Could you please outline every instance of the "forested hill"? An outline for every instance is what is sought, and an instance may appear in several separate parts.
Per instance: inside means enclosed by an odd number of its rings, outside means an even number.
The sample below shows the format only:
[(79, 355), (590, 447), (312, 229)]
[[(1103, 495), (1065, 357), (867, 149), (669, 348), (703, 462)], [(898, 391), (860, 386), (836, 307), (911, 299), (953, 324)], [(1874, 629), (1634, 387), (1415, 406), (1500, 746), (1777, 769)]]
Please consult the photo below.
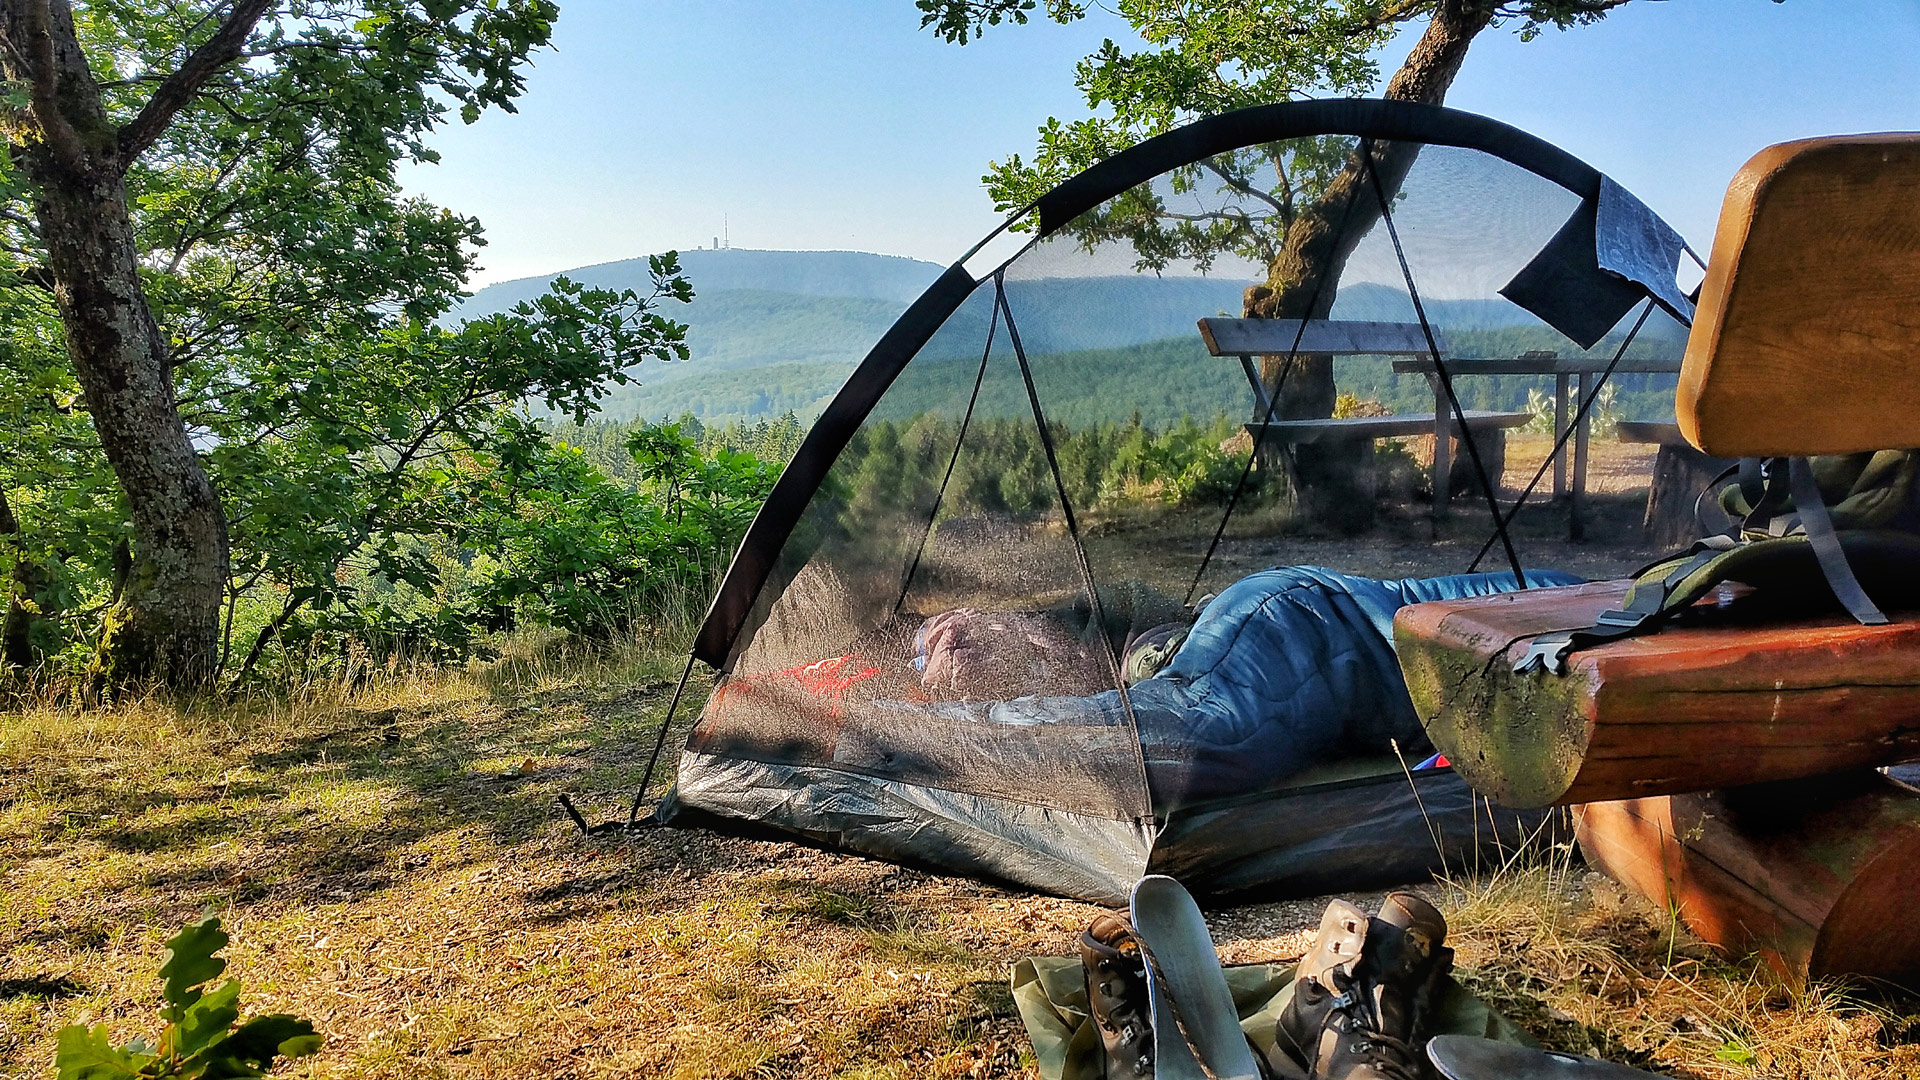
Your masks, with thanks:
[[(846, 251), (768, 251), (737, 249), (680, 251), (681, 267), (701, 297), (734, 290), (766, 291), (817, 297), (842, 297), (890, 302), (899, 310), (926, 289), (945, 269), (937, 264), (904, 257)], [(556, 274), (505, 281), (484, 287), (463, 304), (457, 315), (470, 317), (498, 312), (544, 292)], [(592, 286), (644, 290), (650, 287), (648, 261), (643, 257), (562, 271), (570, 279)]]
[[(943, 271), (935, 264), (895, 256), (839, 251), (696, 250), (680, 254), (682, 266), (697, 295), (689, 306), (668, 305), (661, 313), (688, 324), (691, 359), (686, 363), (642, 365), (637, 383), (618, 388), (604, 401), (605, 419), (668, 419), (689, 413), (709, 423), (758, 419), (793, 412), (808, 422), (822, 410), (848, 374), (905, 307)], [(1091, 380), (1079, 392), (1124, 397), (1142, 384), (1143, 361), (1198, 351), (1197, 318), (1239, 312), (1243, 280), (1139, 275), (1008, 280), (1008, 294), (1030, 355), (1064, 357), (1059, 367)], [(1518, 309), (1499, 299), (1433, 299), (1425, 306), (1460, 355), (1511, 355), (1526, 348), (1572, 347)], [(1370, 282), (1343, 287), (1334, 311), (1338, 318), (1412, 321), (1414, 312), (1405, 290)], [(1233, 363), (1204, 359), (1192, 369), (1182, 363), (1155, 375), (1173, 395), (1156, 410), (1183, 411), (1172, 402), (1196, 391), (1211, 400), (1241, 379)], [(929, 347), (929, 358), (978, 356), (991, 306), (983, 292), (961, 309)], [(502, 282), (480, 290), (454, 313), (456, 318), (496, 313), (543, 292), (553, 276)], [(643, 290), (651, 286), (646, 259), (636, 259), (567, 270), (565, 275), (586, 285)], [(1391, 399), (1407, 395), (1385, 373), (1342, 366), (1358, 393)], [(1525, 391), (1517, 386), (1492, 392), (1524, 401)]]
[[(707, 250), (681, 252), (681, 267), (697, 293), (690, 306), (667, 304), (660, 313), (689, 325), (690, 360), (683, 364), (647, 364), (635, 374), (639, 382), (618, 388), (603, 403), (607, 419), (654, 419), (692, 412), (705, 420), (750, 419), (792, 411), (809, 418), (820, 410), (851, 369), (906, 306), (941, 274), (940, 265), (902, 257), (843, 251)], [(480, 290), (452, 313), (457, 320), (497, 313), (542, 293), (556, 274), (497, 283)], [(652, 285), (646, 258), (638, 258), (563, 271), (570, 279), (592, 286), (647, 291)]]

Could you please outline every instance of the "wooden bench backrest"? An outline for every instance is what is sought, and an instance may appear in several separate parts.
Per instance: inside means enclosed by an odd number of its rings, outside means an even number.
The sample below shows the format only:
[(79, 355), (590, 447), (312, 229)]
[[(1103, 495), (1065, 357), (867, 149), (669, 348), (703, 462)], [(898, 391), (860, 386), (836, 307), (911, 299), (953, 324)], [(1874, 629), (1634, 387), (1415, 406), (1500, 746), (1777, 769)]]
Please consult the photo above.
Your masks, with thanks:
[[(1297, 350), (1298, 354), (1339, 355), (1430, 355), (1427, 339), (1419, 323), (1309, 320), (1303, 332), (1300, 320), (1277, 319), (1207, 318), (1199, 320), (1199, 331), (1212, 356), (1287, 355)], [(1435, 329), (1433, 338), (1444, 356), (1448, 349), (1444, 338)]]
[(1724, 202), (1675, 399), (1677, 419), (1685, 438), (1707, 453), (1724, 457), (1830, 454), (1920, 446), (1920, 133), (1821, 138), (1772, 146), (1751, 159), (1734, 178)]

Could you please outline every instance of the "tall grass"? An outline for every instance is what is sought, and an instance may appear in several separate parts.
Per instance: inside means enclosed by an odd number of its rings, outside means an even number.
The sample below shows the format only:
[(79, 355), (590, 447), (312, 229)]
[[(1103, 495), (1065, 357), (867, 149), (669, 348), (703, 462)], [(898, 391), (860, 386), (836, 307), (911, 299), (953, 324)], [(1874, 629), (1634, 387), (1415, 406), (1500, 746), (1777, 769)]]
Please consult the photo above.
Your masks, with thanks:
[(1689, 933), (1673, 911), (1660, 910), (1581, 865), (1572, 842), (1560, 842), (1530, 856), (1517, 854), (1477, 875), (1445, 877), (1440, 889), (1463, 984), (1557, 1049), (1690, 1076), (1753, 1080), (1894, 1080), (1920, 1074), (1920, 1001), (1888, 987), (1825, 980), (1802, 986), (1783, 980), (1756, 957), (1722, 957)]

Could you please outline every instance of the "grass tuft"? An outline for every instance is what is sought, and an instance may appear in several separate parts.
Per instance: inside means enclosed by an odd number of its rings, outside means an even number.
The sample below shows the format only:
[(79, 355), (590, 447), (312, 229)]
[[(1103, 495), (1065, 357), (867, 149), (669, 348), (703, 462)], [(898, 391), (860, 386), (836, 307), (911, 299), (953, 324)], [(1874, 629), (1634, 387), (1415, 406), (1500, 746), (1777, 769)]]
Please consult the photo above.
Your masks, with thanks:
[(1898, 1034), (1916, 1030), (1920, 1001), (1887, 989), (1824, 982), (1801, 988), (1786, 986), (1755, 958), (1724, 959), (1693, 937), (1672, 917), (1575, 863), (1570, 845), (1560, 845), (1546, 858), (1509, 864), (1475, 879), (1450, 880), (1441, 890), (1462, 983), (1554, 1048), (1683, 1076), (1737, 1080), (1895, 1080), (1920, 1075), (1920, 1047)]

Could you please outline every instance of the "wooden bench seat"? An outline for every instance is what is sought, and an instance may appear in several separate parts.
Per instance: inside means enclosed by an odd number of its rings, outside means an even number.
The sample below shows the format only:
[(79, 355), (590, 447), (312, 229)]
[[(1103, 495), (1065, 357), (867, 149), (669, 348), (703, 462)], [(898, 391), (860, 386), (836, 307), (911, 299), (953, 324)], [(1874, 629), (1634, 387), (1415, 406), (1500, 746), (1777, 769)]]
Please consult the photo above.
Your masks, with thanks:
[(1889, 626), (1861, 626), (1842, 613), (1815, 618), (1767, 619), (1724, 587), (1686, 617), (1649, 634), (1617, 640), (1571, 654), (1567, 676), (1513, 672), (1513, 665), (1539, 633), (1590, 626), (1601, 612), (1619, 607), (1630, 583), (1621, 581), (1407, 606), (1395, 616), (1395, 646), (1413, 703), (1430, 739), (1478, 792), (1516, 809), (1715, 789), (1920, 760), (1920, 617), (1898, 612)]
[(1623, 443), (1662, 446), (1688, 446), (1677, 423), (1660, 421), (1629, 421), (1623, 420), (1616, 423), (1616, 438)]
[[(1380, 438), (1433, 435), (1432, 485), (1435, 513), (1444, 516), (1451, 492), (1477, 486), (1469, 470), (1456, 465), (1451, 444), (1460, 437), (1459, 424), (1450, 418), (1442, 422), (1438, 407), (1435, 413), (1379, 417), (1286, 419), (1246, 426), (1262, 445), (1287, 451), (1293, 460), (1292, 480), (1303, 488), (1327, 487), (1330, 498), (1317, 499), (1323, 512), (1332, 510), (1350, 532), (1371, 525), (1374, 491), (1370, 444)], [(1423, 358), (1428, 364), (1449, 351), (1446, 341), (1436, 329), (1416, 323), (1325, 320), (1216, 318), (1198, 320), (1201, 337), (1211, 355), (1238, 358), (1253, 394), (1256, 418), (1273, 415), (1269, 392), (1254, 362), (1258, 356), (1370, 356)], [(1504, 464), (1504, 429), (1525, 424), (1529, 414), (1468, 411), (1467, 426), (1496, 485)]]
[[(1267, 440), (1292, 444), (1353, 439), (1374, 439), (1433, 435), (1438, 425), (1434, 413), (1388, 415), (1386, 416), (1274, 421), (1267, 424), (1247, 424), (1246, 429), (1257, 437), (1264, 426)], [(1501, 430), (1522, 426), (1531, 419), (1531, 414), (1524, 412), (1499, 412), (1467, 410), (1465, 416), (1469, 430), (1478, 436), (1482, 431)], [(1448, 427), (1450, 436), (1458, 438), (1459, 424), (1450, 420)]]

